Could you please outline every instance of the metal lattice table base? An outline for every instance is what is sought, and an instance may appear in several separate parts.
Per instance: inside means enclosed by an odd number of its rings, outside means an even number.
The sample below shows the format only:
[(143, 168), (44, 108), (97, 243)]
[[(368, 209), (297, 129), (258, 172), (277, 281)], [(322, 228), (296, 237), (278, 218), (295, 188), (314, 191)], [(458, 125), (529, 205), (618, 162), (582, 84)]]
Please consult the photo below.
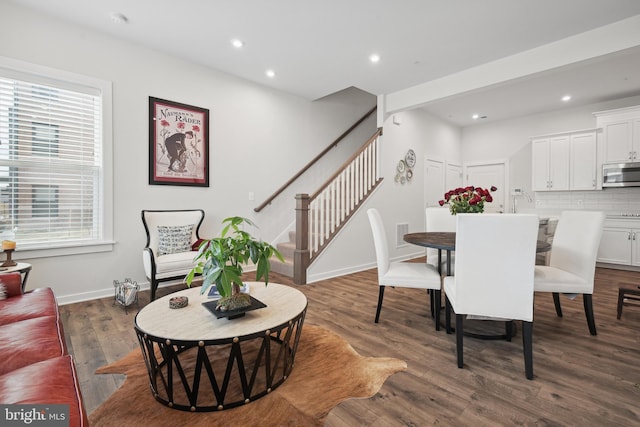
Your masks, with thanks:
[(285, 381), (291, 372), (307, 308), (288, 322), (271, 329), (244, 336), (225, 339), (201, 341), (177, 341), (149, 335), (135, 328), (148, 372), (153, 396), (160, 402), (175, 409), (194, 412), (218, 411), (244, 405), (269, 393)]

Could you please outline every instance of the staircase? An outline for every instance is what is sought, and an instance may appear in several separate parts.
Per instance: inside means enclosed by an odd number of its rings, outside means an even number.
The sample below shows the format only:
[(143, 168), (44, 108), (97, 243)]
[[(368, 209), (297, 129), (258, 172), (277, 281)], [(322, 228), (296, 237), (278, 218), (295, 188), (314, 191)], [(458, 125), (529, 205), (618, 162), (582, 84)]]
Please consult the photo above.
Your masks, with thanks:
[[(382, 133), (382, 128), (378, 128), (376, 132), (313, 194), (296, 194), (296, 217), (295, 230), (289, 231), (287, 242), (276, 243), (276, 247), (286, 262), (271, 262), (271, 271), (292, 277), (295, 284), (305, 284), (308, 267), (327, 246), (380, 183), (384, 180), (378, 176), (378, 140)], [(261, 204), (253, 210), (259, 212), (266, 207), (280, 194), (344, 138), (376, 111), (375, 106), (348, 129)]]
[(271, 270), (275, 272), (289, 277), (293, 277), (294, 267), (294, 255), (296, 247), (295, 238), (295, 231), (293, 230), (288, 232), (289, 241), (278, 243), (276, 245), (277, 250), (281, 253), (286, 262), (282, 263), (276, 260), (271, 262)]
[(330, 178), (312, 195), (304, 194), (296, 194), (296, 223), (293, 279), (295, 284), (306, 284), (308, 267), (327, 246), (382, 181), (378, 174), (378, 139), (383, 132), (380, 127), (365, 144)]
[[(291, 229), (288, 233), (288, 241), (278, 243), (275, 245), (277, 249), (282, 255), (285, 261), (284, 263), (277, 261), (271, 261), (271, 271), (290, 277), (294, 278), (294, 257), (296, 249), (296, 231)], [(332, 221), (328, 223), (328, 228), (337, 231), (341, 224)], [(318, 241), (317, 233), (311, 237), (310, 241)], [(335, 214), (331, 214), (330, 217), (335, 218)], [(320, 252), (318, 250), (316, 254)]]

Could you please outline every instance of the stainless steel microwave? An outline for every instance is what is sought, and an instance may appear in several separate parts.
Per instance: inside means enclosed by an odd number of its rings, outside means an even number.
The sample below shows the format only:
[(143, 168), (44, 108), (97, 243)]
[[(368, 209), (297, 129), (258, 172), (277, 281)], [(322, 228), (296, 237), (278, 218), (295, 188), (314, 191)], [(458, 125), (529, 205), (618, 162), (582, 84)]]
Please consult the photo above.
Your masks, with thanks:
[(627, 163), (603, 164), (603, 182), (602, 187), (625, 187), (640, 186), (640, 162), (631, 162)]

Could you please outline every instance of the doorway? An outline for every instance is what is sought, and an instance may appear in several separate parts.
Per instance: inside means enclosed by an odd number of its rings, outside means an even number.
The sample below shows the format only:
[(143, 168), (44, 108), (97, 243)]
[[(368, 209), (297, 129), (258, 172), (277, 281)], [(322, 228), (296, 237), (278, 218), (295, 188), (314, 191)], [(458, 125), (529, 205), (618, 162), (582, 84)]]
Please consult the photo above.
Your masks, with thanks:
[(506, 212), (506, 198), (508, 186), (506, 171), (507, 167), (506, 160), (499, 161), (468, 164), (464, 166), (465, 186), (471, 185), (488, 189), (492, 186), (498, 187), (496, 191), (492, 193), (493, 202), (485, 204), (484, 212), (493, 213), (502, 213)]
[(425, 203), (425, 207), (430, 207), (439, 206), (437, 201), (441, 200), (445, 191), (445, 161), (440, 160), (425, 158), (424, 166), (425, 168), (424, 199)]
[(435, 159), (425, 158), (425, 174), (424, 195), (425, 207), (435, 207), (439, 206), (439, 201), (442, 200), (446, 191), (462, 186), (462, 168), (460, 165), (441, 160)]

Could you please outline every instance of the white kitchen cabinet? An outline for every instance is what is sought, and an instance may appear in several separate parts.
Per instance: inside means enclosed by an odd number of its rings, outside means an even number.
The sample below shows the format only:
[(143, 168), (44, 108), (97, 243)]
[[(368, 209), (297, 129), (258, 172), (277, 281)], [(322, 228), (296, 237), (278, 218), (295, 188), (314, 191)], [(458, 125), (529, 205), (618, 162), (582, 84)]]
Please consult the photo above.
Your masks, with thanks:
[(532, 139), (532, 191), (592, 190), (596, 190), (597, 186), (597, 135), (595, 130), (586, 130), (536, 137)]
[(640, 266), (640, 228), (638, 229), (632, 229), (632, 246), (631, 253), (632, 251), (631, 265), (636, 266)]
[(604, 227), (602, 237), (598, 253), (597, 261), (606, 263), (627, 265), (631, 265), (631, 230), (627, 229), (610, 228)]
[(570, 141), (571, 150), (570, 157), (570, 190), (595, 190), (597, 187), (597, 141), (596, 132), (586, 132), (571, 134)]
[(597, 126), (602, 129), (603, 143), (603, 163), (610, 163), (640, 161), (640, 106), (631, 107), (594, 113), (596, 116)]
[(537, 138), (532, 140), (532, 166), (533, 178), (532, 185), (533, 191), (551, 191), (568, 190), (570, 178), (569, 170), (570, 148), (570, 139), (568, 135), (553, 136), (542, 138)]
[(540, 138), (538, 139), (532, 139), (531, 143), (532, 145), (532, 191), (549, 191), (549, 138)]
[(601, 241), (598, 253), (597, 261), (604, 263), (635, 266), (640, 266), (640, 220), (626, 219), (628, 220), (607, 220), (604, 227)]

